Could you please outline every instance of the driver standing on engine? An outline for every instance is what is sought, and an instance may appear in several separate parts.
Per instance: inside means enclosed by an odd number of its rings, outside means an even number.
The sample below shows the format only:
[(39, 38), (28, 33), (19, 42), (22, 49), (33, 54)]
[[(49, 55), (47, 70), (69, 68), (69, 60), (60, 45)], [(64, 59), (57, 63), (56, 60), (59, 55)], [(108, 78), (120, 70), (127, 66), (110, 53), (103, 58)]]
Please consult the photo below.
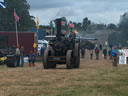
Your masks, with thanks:
[(71, 42), (71, 47), (74, 46), (74, 41), (75, 43), (74, 38), (75, 40), (75, 34), (71, 31), (69, 36), (70, 44)]

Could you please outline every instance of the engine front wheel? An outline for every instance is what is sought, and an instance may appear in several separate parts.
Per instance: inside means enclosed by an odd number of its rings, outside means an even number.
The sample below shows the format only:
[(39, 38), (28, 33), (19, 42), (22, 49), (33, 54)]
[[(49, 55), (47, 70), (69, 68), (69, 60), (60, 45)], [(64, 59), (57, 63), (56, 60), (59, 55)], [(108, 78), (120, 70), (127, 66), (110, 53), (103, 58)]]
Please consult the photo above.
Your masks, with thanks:
[(68, 50), (66, 56), (66, 65), (67, 69), (72, 69), (73, 67), (74, 62), (72, 61), (74, 60), (73, 55), (73, 51), (72, 50)]
[(43, 61), (43, 65), (44, 69), (55, 68), (56, 68), (56, 64), (51, 62), (48, 62), (48, 56), (52, 56), (52, 52), (47, 48), (44, 52)]

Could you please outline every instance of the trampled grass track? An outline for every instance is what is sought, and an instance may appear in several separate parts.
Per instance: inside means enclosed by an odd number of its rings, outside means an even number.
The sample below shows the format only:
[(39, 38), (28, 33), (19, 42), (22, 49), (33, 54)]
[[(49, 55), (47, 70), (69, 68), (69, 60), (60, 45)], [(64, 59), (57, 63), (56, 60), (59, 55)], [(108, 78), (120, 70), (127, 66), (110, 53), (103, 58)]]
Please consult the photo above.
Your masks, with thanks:
[(67, 70), (65, 65), (60, 66), (57, 66), (57, 69), (52, 69), (44, 70), (42, 66), (42, 63), (36, 63), (36, 67), (30, 67), (26, 64), (24, 68), (10, 68), (4, 67), (6, 66), (0, 68), (0, 96), (128, 96), (128, 65), (120, 65), (116, 68), (113, 68), (113, 67), (110, 60), (103, 60), (102, 54), (100, 57), (100, 60), (90, 60), (89, 58), (89, 54), (87, 53), (85, 59), (81, 59), (81, 64), (80, 69), (77, 69)]

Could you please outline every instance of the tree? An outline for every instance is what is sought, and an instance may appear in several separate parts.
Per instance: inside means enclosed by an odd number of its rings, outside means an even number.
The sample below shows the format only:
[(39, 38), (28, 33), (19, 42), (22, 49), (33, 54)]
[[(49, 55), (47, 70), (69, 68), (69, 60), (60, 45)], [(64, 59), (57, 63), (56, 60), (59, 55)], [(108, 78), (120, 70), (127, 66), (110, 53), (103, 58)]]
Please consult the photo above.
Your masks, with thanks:
[(91, 26), (91, 21), (87, 19), (89, 18), (85, 17), (83, 20), (83, 29), (86, 30), (87, 29), (90, 24)]
[(78, 30), (78, 31), (82, 30), (82, 23), (78, 22), (79, 23), (73, 22), (74, 25), (76, 30)]
[(116, 32), (114, 32), (110, 34), (108, 38), (108, 43), (111, 45), (118, 45), (120, 42), (119, 37), (120, 39), (120, 34)]
[(107, 29), (114, 29), (114, 30), (118, 27), (114, 24), (112, 23), (107, 25)]
[(4, 9), (0, 9), (0, 31), (15, 31), (15, 22), (13, 13), (14, 11), (14, 7), (16, 10), (17, 15), (21, 18), (20, 19), (18, 23), (18, 30), (22, 31), (26, 31), (31, 28), (34, 27), (35, 27), (35, 23), (34, 18), (33, 16), (30, 16), (29, 11), (30, 7), (26, 0), (5, 0), (5, 2), (7, 6), (8, 7)]
[[(110, 34), (109, 38), (109, 42), (113, 44), (119, 44), (117, 45), (121, 44), (123, 46), (128, 46), (128, 42), (127, 44), (128, 40), (128, 36), (127, 38), (128, 34), (128, 14), (126, 13), (125, 12), (123, 16), (122, 14), (122, 18), (121, 21), (118, 26), (118, 27), (115, 28), (118, 29), (119, 32), (118, 33), (114, 33)], [(111, 28), (114, 28), (115, 26), (116, 25), (111, 25)]]
[(98, 30), (102, 30), (106, 29), (106, 25), (104, 24), (96, 24), (96, 29)]
[(123, 46), (127, 46), (128, 39), (127, 35), (128, 37), (128, 14), (124, 13), (123, 17), (119, 25), (119, 28), (121, 32), (120, 37), (119, 41), (120, 39), (120, 41)]

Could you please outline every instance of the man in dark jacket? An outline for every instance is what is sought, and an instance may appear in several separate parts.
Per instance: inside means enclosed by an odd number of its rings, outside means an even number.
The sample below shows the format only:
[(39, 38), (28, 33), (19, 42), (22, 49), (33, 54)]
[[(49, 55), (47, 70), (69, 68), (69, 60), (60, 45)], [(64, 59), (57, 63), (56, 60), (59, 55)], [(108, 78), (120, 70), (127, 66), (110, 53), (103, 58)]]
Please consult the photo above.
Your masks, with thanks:
[(96, 47), (95, 52), (96, 56), (96, 60), (100, 59), (99, 58), (99, 49), (100, 48)]
[(107, 59), (107, 49), (103, 49), (104, 60), (105, 59)]
[(109, 54), (109, 58), (111, 61), (112, 57), (112, 49), (109, 49), (108, 54)]
[(85, 56), (85, 49), (83, 47), (81, 50), (82, 58), (86, 57)]

